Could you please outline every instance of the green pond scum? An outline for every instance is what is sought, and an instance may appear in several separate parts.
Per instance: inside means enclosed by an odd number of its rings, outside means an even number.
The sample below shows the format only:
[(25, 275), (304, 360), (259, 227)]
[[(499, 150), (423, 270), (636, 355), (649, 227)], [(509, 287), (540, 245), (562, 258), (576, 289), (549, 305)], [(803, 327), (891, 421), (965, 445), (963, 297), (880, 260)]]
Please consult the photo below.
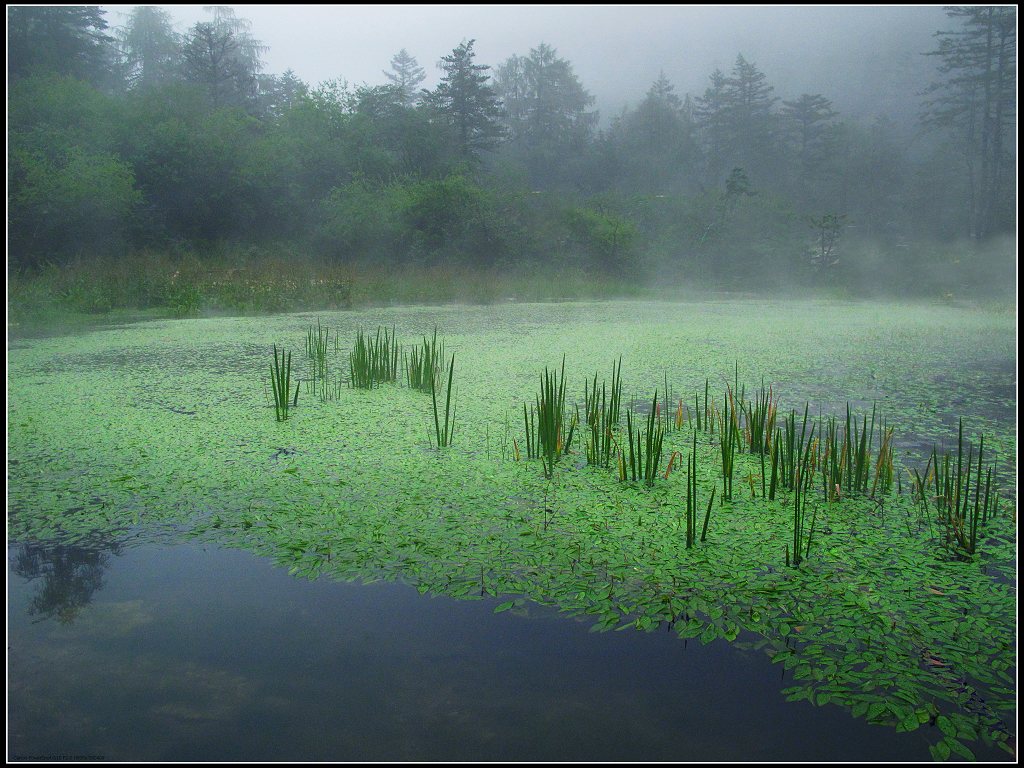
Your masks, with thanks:
[[(10, 539), (68, 543), (198, 539), (263, 554), (301, 578), (402, 581), (425, 593), (494, 601), (497, 612), (531, 601), (590, 618), (593, 630), (659, 629), (707, 643), (718, 638), (754, 646), (785, 670), (780, 692), (790, 700), (836, 705), (881, 726), (926, 732), (934, 759), (971, 758), (971, 743), (998, 744), (1013, 755), (1016, 708), (1015, 316), (949, 307), (868, 303), (710, 301), (701, 303), (632, 302), (392, 308), (369, 311), (142, 323), (73, 336), (13, 341), (8, 352), (8, 522)], [(311, 379), (335, 369), (358, 379), (327, 397), (267, 401), (267, 360), (305, 343)], [(444, 382), (430, 399), (397, 377), (398, 339), (417, 340), (430, 367), (409, 380)], [(439, 395), (452, 392), (434, 358), (440, 334), (445, 355), (458, 355), (458, 441), (451, 440)], [(956, 512), (940, 515), (940, 490), (960, 483), (964, 498), (942, 503)], [(524, 402), (535, 402), (535, 437), (520, 418)], [(285, 361), (272, 372), (286, 394), (292, 389)], [(624, 391), (657, 394), (618, 405)], [(599, 387), (594, 372), (611, 369), (612, 384)]]

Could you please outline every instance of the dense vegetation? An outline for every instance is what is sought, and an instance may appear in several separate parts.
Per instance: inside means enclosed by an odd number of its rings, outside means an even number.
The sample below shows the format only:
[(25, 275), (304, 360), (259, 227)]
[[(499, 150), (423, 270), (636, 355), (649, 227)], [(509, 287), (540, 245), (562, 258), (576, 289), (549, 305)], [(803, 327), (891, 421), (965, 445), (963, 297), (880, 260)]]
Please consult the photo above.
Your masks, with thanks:
[[(760, 289), (811, 285), (883, 291), (897, 286), (930, 295), (1012, 284), (1012, 249), (1003, 238), (1015, 231), (1015, 7), (950, 8), (951, 28), (935, 35), (936, 81), (928, 87), (919, 126), (928, 138), (909, 147), (882, 118), (868, 124), (839, 114), (828, 94), (778, 94), (758, 65), (739, 54), (730, 72), (713, 71), (703, 94), (680, 96), (665, 76), (638, 92), (638, 102), (600, 128), (593, 98), (557, 51), (543, 43), (492, 68), (476, 61), (473, 40), (464, 41), (438, 63), (443, 76), (434, 91), (420, 89), (426, 72), (405, 49), (394, 55), (384, 85), (305, 84), (292, 73), (265, 74), (261, 59), (266, 50), (245, 21), (223, 6), (180, 36), (159, 7), (136, 7), (121, 28), (110, 28), (99, 7), (9, 7), (9, 267), (14, 303), (58, 301), (86, 311), (155, 306), (189, 314), (203, 308), (280, 309), (301, 305), (345, 305), (356, 298), (447, 298), (455, 272), (482, 285), (497, 286), (494, 276), (537, 274), (566, 280), (552, 295), (595, 293), (668, 281), (675, 285)], [(413, 290), (394, 290), (374, 281), (400, 272)], [(492, 287), (479, 298), (498, 298), (501, 290)]]

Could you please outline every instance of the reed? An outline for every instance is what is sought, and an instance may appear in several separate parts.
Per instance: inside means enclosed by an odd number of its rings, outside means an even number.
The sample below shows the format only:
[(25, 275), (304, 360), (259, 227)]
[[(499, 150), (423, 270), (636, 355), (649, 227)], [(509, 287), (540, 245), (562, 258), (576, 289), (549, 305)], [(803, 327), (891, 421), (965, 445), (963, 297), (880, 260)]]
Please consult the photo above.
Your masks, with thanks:
[(423, 337), (422, 345), (411, 349), (408, 356), (404, 356), (404, 366), (409, 387), (423, 392), (432, 392), (437, 381), (443, 376), (445, 355), (443, 341), (439, 342), (437, 338), (437, 330), (435, 326), (432, 338)]
[[(955, 458), (948, 452), (940, 459), (934, 447), (930, 461), (931, 473), (926, 466), (924, 479), (916, 473), (917, 496), (927, 510), (927, 485), (929, 480), (933, 480), (934, 494), (933, 498), (939, 520), (945, 531), (945, 545), (947, 550), (958, 547), (969, 555), (976, 552), (979, 532), (988, 519), (997, 513), (999, 493), (993, 494), (992, 477), (993, 471), (991, 465), (986, 469), (984, 465), (984, 435), (980, 436), (978, 455), (975, 463), (973, 445), (969, 446), (965, 459), (964, 454), (963, 421), (961, 417), (958, 429), (957, 453)], [(972, 477), (974, 482), (972, 502)]]
[(686, 531), (686, 548), (692, 548), (695, 542), (696, 534), (696, 519), (698, 499), (697, 494), (697, 466), (696, 433), (694, 431), (692, 449), (691, 454), (687, 461), (686, 519), (685, 525)]
[(535, 407), (528, 413), (524, 403), (524, 421), (526, 429), (527, 450), (528, 458), (541, 457), (543, 464), (545, 477), (549, 478), (553, 477), (554, 467), (561, 455), (569, 452), (578, 418), (578, 413), (574, 413), (567, 423), (565, 403), (566, 382), (565, 377), (565, 356), (563, 356), (561, 373), (546, 368), (540, 382), (540, 391), (535, 400)]
[(762, 379), (761, 387), (754, 400), (745, 405), (745, 420), (744, 437), (750, 452), (763, 455), (770, 452), (771, 440), (775, 427), (777, 404), (772, 386), (766, 390)]
[(617, 364), (613, 363), (611, 384), (602, 381), (599, 391), (596, 372), (592, 383), (585, 383), (584, 399), (586, 427), (589, 433), (586, 442), (586, 457), (588, 465), (609, 467), (614, 450), (615, 440), (614, 433), (619, 424), (622, 386), (621, 381), (621, 356)]
[(733, 391), (727, 386), (727, 392), (719, 419), (720, 429), (720, 445), (722, 461), (723, 494), (721, 498), (722, 502), (732, 501), (733, 482), (735, 467), (735, 454), (740, 444), (739, 425)]
[[(634, 431), (632, 410), (626, 410), (627, 432), (627, 444), (629, 460), (628, 476), (632, 481), (643, 480), (648, 487), (653, 486), (663, 454), (664, 431), (657, 414), (657, 389), (653, 397), (650, 411), (647, 418), (646, 430), (641, 430), (639, 424)], [(620, 451), (619, 468), (619, 479), (624, 482), (627, 478), (624, 454)]]
[(397, 378), (399, 349), (393, 328), (390, 336), (386, 328), (378, 328), (376, 336), (372, 339), (366, 335), (359, 328), (355, 345), (350, 354), (350, 386), (354, 388), (371, 389), (385, 382), (394, 382)]
[[(792, 565), (797, 568), (809, 553), (816, 519), (816, 506), (813, 511), (810, 527), (805, 536), (807, 512), (807, 504), (813, 479), (812, 456), (813, 435), (815, 427), (812, 423), (811, 431), (804, 450), (797, 466), (794, 487), (794, 500)], [(789, 560), (789, 551), (787, 546), (787, 565)]]
[(445, 403), (443, 427), (440, 420), (436, 386), (431, 388), (432, 401), (435, 426), (435, 440), (438, 448), (446, 447), (452, 444), (455, 425), (455, 405), (452, 399), (452, 392), (454, 361), (454, 353), (448, 368), (448, 380)]
[(297, 405), (299, 386), (297, 381), (293, 399), (289, 402), (291, 375), (291, 352), (286, 352), (282, 349), (279, 356), (276, 344), (274, 344), (274, 360), (270, 370), (276, 421), (285, 421), (289, 415), (289, 408)]

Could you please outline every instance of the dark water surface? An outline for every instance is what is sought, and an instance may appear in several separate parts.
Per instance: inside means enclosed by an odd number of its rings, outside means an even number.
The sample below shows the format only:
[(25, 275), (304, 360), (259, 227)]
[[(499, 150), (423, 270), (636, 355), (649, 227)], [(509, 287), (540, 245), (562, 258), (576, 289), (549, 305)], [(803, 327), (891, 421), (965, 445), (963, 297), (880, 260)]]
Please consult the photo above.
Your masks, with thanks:
[[(9, 759), (89, 756), (112, 760), (705, 760), (880, 761), (928, 760), (929, 726), (907, 735), (852, 719), (846, 709), (783, 701), (781, 671), (759, 652), (717, 641), (707, 646), (680, 640), (672, 633), (588, 632), (588, 625), (539, 606), (494, 615), (495, 601), (463, 601), (425, 596), (399, 583), (355, 584), (299, 580), (250, 553), (189, 545), (96, 549), (20, 544), (8, 548)], [(973, 744), (979, 757), (1009, 758)]]

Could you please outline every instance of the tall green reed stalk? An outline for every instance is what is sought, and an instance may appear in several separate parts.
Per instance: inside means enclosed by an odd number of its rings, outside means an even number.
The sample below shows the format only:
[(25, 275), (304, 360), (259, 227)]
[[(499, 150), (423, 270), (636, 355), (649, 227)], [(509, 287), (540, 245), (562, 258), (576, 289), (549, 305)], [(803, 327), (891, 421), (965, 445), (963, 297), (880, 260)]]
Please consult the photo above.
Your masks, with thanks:
[[(813, 479), (813, 466), (812, 461), (814, 426), (813, 423), (802, 455), (798, 461), (794, 486), (794, 509), (793, 520), (792, 565), (797, 568), (809, 553), (815, 525), (817, 508), (814, 508), (810, 527), (805, 536), (808, 500)], [(786, 555), (787, 565), (790, 565), (790, 552), (787, 544)]]
[(727, 385), (727, 391), (720, 417), (720, 446), (722, 461), (723, 495), (722, 502), (732, 501), (734, 472), (735, 468), (735, 454), (740, 445), (739, 426), (736, 403), (733, 392)]
[(423, 337), (422, 345), (418, 348), (413, 346), (405, 360), (405, 366), (408, 384), (410, 388), (425, 392), (433, 391), (436, 382), (443, 376), (444, 362), (445, 357), (443, 341), (439, 342), (437, 338), (437, 330), (435, 326), (432, 338)]
[(350, 387), (371, 389), (385, 382), (394, 382), (397, 378), (399, 349), (393, 329), (389, 336), (387, 329), (378, 328), (375, 339), (368, 337), (359, 328), (355, 345), (350, 354)]
[(614, 431), (618, 429), (620, 413), (622, 386), (621, 377), (621, 356), (617, 364), (613, 363), (611, 384), (602, 381), (599, 392), (596, 371), (592, 384), (585, 382), (585, 421), (589, 434), (586, 443), (586, 457), (588, 465), (595, 466), (609, 467), (614, 450), (615, 440)]
[(329, 376), (328, 369), (329, 329), (322, 326), (318, 317), (316, 326), (310, 326), (307, 331), (306, 346), (306, 356), (310, 362), (311, 374), (307, 384), (307, 392), (315, 395), (319, 393), (321, 400), (330, 399), (330, 395), (333, 388), (328, 381)]
[(775, 427), (777, 404), (771, 386), (766, 390), (762, 379), (761, 387), (755, 399), (746, 404), (744, 437), (750, 452), (764, 455), (770, 451), (771, 438), (774, 432)]
[(543, 462), (545, 476), (549, 478), (553, 477), (554, 467), (560, 456), (569, 452), (578, 418), (576, 414), (567, 422), (565, 403), (566, 382), (565, 377), (565, 357), (563, 356), (561, 373), (546, 368), (541, 380), (541, 389), (535, 400), (536, 406), (529, 419), (526, 418), (526, 407), (524, 403), (524, 417), (527, 429), (527, 443), (528, 459), (538, 454)]
[(452, 445), (455, 425), (455, 405), (452, 399), (452, 392), (454, 361), (454, 353), (449, 366), (447, 390), (444, 411), (444, 418), (443, 427), (440, 419), (436, 385), (431, 388), (435, 428), (435, 438), (438, 449)]
[[(289, 415), (289, 402), (291, 375), (291, 352), (286, 352), (282, 349), (279, 357), (277, 347), (275, 343), (274, 348), (274, 360), (270, 370), (276, 421), (285, 421)], [(294, 396), (290, 405), (294, 408), (297, 404), (299, 385), (297, 381)]]
[(620, 482), (630, 478), (634, 481), (643, 480), (648, 487), (653, 486), (663, 454), (664, 430), (657, 413), (657, 391), (656, 389), (647, 419), (646, 430), (642, 431), (638, 425), (634, 431), (632, 410), (626, 410), (628, 458), (629, 456), (628, 472), (624, 453), (619, 449), (619, 474)]
[[(957, 451), (955, 458), (947, 451), (940, 460), (936, 447), (934, 448), (923, 478), (915, 469), (917, 497), (927, 510), (929, 480), (933, 481), (933, 498), (939, 520), (945, 531), (945, 546), (947, 551), (958, 547), (969, 555), (977, 551), (978, 535), (983, 525), (998, 512), (999, 493), (992, 494), (993, 467), (984, 468), (984, 435), (981, 435), (977, 461), (975, 465), (972, 444), (964, 458), (963, 419), (959, 420)], [(972, 501), (972, 474), (974, 482)]]

